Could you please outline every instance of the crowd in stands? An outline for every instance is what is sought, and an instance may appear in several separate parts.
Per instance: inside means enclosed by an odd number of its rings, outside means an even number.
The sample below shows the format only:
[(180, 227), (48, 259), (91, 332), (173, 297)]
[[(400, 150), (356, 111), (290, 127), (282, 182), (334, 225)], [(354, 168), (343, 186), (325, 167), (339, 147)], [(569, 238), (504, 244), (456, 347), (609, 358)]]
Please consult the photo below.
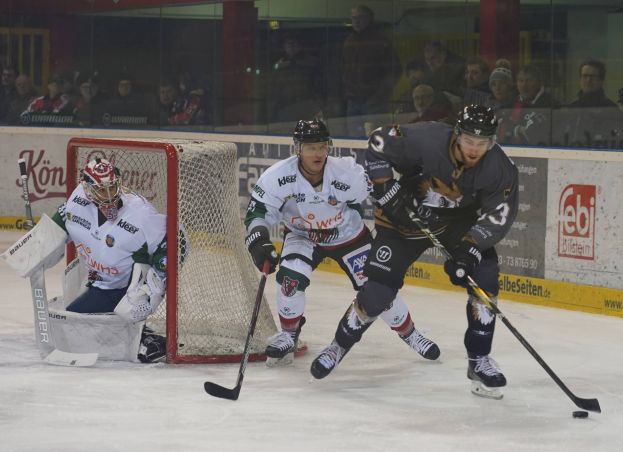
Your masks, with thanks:
[[(456, 121), (456, 114), (464, 105), (481, 104), (494, 108), (500, 120), (498, 140), (505, 144), (605, 147), (623, 145), (623, 137), (619, 137), (623, 117), (621, 103), (607, 98), (604, 91), (606, 68), (603, 62), (589, 58), (579, 66), (577, 99), (565, 104), (554, 98), (539, 64), (530, 64), (514, 68), (509, 60), (501, 59), (492, 64), (477, 56), (465, 58), (451, 51), (440, 41), (426, 41), (420, 54), (403, 61), (398, 58), (388, 33), (375, 23), (374, 12), (364, 4), (352, 8), (350, 18), (352, 26), (339, 46), (339, 59), (329, 62), (317, 42), (306, 38), (303, 30), (283, 32), (281, 36), (279, 53), (266, 72), (265, 110), (257, 122), (290, 124), (300, 118), (322, 117), (327, 121), (342, 119), (344, 136), (361, 138), (383, 122)], [(161, 75), (148, 91), (137, 89), (133, 75), (123, 70), (112, 80), (103, 80), (97, 72), (52, 73), (43, 92), (37, 92), (28, 74), (21, 74), (9, 64), (2, 68), (0, 92), (0, 124), (19, 125), (62, 125), (100, 127), (151, 127), (212, 126), (220, 124), (215, 106), (221, 100), (198, 82), (196, 74)], [(600, 139), (607, 146), (598, 146)]]

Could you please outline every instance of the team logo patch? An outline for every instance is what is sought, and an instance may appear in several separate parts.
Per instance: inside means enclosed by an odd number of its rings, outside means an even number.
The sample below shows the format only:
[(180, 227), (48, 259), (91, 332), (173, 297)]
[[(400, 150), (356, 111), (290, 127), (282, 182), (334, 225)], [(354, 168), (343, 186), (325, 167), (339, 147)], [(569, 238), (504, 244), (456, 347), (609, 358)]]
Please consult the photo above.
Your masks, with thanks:
[(335, 196), (331, 195), (328, 198), (328, 204), (332, 206), (335, 206), (337, 204), (337, 200)]
[(295, 294), (299, 284), (299, 280), (292, 279), (287, 276), (285, 276), (282, 283), (282, 293), (287, 297), (291, 297)]
[(390, 260), (392, 256), (392, 249), (387, 246), (381, 246), (376, 252), (376, 260), (379, 262), (384, 263)]
[(108, 247), (113, 247), (115, 242), (115, 241), (114, 237), (108, 234), (107, 234), (105, 238), (105, 242)]

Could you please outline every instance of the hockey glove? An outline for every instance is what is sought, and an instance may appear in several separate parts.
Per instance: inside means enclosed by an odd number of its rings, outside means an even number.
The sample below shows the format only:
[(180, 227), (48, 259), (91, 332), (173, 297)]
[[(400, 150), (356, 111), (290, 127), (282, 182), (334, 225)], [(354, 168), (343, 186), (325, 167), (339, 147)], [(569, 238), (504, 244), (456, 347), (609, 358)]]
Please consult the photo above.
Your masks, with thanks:
[(397, 225), (405, 227), (413, 227), (413, 223), (409, 214), (416, 210), (417, 202), (413, 196), (407, 192), (406, 188), (402, 186), (397, 180), (392, 179), (382, 184), (379, 184), (374, 187), (374, 196), (377, 201), (377, 205), (381, 208), (383, 212), (391, 221)]
[(269, 274), (274, 272), (278, 263), (278, 256), (275, 248), (270, 239), (270, 236), (267, 228), (263, 226), (256, 226), (246, 238), (245, 243), (256, 267), (261, 271), (263, 270), (263, 264), (267, 259), (270, 263)]
[(461, 286), (468, 287), (468, 276), (472, 276), (482, 257), (482, 253), (474, 243), (462, 240), (458, 246), (451, 251), (452, 259), (448, 259), (444, 264), (444, 270), (448, 275), (452, 284)]
[[(402, 185), (397, 181), (392, 179), (374, 188), (377, 196), (377, 203), (387, 217), (393, 222), (398, 225), (410, 228), (419, 227), (419, 221), (424, 227), (439, 220), (429, 207), (418, 204), (416, 199), (407, 186)], [(414, 219), (418, 220), (417, 223)]]

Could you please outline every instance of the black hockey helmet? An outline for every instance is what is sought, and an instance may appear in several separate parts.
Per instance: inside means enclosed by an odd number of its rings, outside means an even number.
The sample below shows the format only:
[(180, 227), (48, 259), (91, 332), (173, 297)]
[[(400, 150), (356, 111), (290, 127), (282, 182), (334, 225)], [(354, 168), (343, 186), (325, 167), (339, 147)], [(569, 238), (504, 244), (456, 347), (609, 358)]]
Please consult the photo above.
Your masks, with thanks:
[(480, 105), (472, 104), (465, 107), (459, 114), (455, 129), (457, 135), (464, 133), (478, 137), (486, 137), (491, 138), (494, 143), (498, 125), (498, 121), (494, 112), (491, 108)]
[(327, 126), (320, 120), (315, 118), (311, 120), (299, 120), (294, 129), (293, 136), (294, 143), (299, 146), (305, 143), (329, 142), (330, 146), (332, 143), (331, 137)]

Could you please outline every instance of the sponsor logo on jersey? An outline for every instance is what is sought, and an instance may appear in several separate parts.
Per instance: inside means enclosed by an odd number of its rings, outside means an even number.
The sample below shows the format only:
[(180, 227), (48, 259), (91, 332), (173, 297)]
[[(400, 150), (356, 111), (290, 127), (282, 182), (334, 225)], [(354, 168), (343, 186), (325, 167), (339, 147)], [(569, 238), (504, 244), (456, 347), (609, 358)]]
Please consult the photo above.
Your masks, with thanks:
[(282, 283), (282, 293), (287, 297), (291, 297), (295, 295), (299, 282), (298, 280), (285, 276)]
[(351, 186), (345, 183), (335, 180), (334, 179), (331, 183), (331, 186), (335, 187), (338, 190), (342, 191), (346, 191), (350, 189), (352, 187)]
[(122, 219), (117, 224), (119, 227), (133, 234), (135, 234), (139, 229), (139, 228)]
[(75, 223), (85, 228), (86, 229), (91, 229), (91, 222), (81, 217), (74, 214), (68, 213), (67, 216), (67, 220), (71, 222)]
[(559, 202), (558, 241), (558, 256), (578, 259), (595, 260), (595, 227), (596, 197), (597, 191), (594, 185), (569, 184), (562, 190)]
[[(119, 274), (119, 271), (117, 267), (110, 267), (103, 264), (91, 256), (92, 251), (91, 248), (82, 243), (76, 245), (76, 250), (78, 254), (82, 257), (85, 263), (89, 267), (89, 280), (92, 281), (100, 280), (102, 279), (97, 273), (103, 273), (114, 276)], [(95, 279), (92, 279), (92, 273), (93, 273)]]
[(367, 244), (362, 247), (355, 250), (345, 255), (344, 255), (342, 259), (349, 269), (358, 286), (362, 286), (367, 279), (364, 275), (363, 272), (369, 251), (371, 247), (371, 244)]
[(86, 199), (76, 195), (71, 201), (82, 206), (86, 206), (90, 204), (90, 201)]
[(305, 193), (298, 193), (293, 195), (294, 198), (297, 203), (303, 203), (306, 201), (306, 197)]
[(337, 200), (335, 196), (331, 195), (328, 197), (328, 201), (327, 201), (329, 205), (333, 206), (337, 205)]
[(265, 194), (265, 192), (259, 185), (255, 185), (254, 189), (253, 187), (253, 192), (257, 194), (260, 198), (263, 198)]
[(296, 182), (296, 175), (288, 175), (278, 179), (278, 182), (279, 186), (282, 186), (287, 184)]
[(384, 263), (390, 260), (392, 256), (392, 249), (385, 245), (381, 247), (376, 251), (376, 260), (379, 262)]
[(105, 242), (108, 247), (112, 247), (114, 246), (115, 240), (113, 236), (108, 234), (107, 234), (105, 238)]

